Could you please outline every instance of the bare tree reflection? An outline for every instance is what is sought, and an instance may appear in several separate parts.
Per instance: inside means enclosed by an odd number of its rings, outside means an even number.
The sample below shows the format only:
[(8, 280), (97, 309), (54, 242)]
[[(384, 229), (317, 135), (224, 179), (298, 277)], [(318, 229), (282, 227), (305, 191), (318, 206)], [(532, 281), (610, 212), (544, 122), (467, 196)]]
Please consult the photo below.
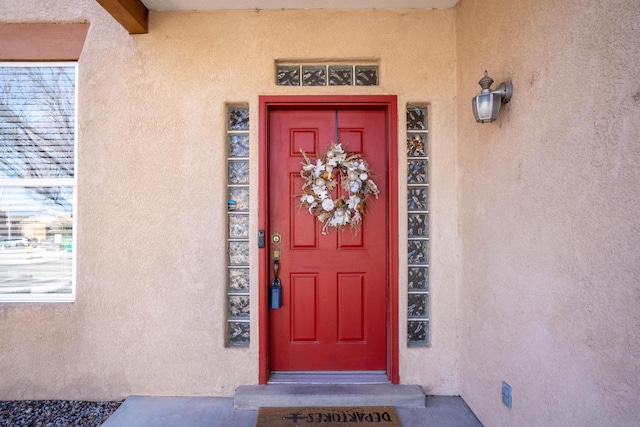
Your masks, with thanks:
[[(74, 153), (75, 69), (71, 67), (2, 67), (0, 74), (0, 178), (34, 179), (69, 178), (74, 177)], [(39, 195), (69, 211), (71, 207), (68, 201), (63, 198), (58, 187), (27, 187)]]

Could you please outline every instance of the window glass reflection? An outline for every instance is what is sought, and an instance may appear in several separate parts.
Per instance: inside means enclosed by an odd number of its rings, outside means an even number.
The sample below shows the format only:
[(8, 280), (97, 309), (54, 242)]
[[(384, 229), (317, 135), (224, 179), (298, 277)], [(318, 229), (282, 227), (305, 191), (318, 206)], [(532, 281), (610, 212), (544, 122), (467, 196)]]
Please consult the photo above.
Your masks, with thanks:
[(72, 211), (73, 187), (18, 187), (2, 186), (0, 190), (0, 294), (24, 294), (71, 293), (72, 287), (73, 223)]

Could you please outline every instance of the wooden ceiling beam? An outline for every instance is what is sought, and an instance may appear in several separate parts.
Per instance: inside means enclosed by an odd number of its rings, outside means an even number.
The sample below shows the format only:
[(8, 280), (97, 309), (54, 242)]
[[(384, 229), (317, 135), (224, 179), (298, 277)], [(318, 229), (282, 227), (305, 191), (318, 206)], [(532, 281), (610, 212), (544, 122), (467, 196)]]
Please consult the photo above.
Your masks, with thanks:
[(148, 33), (148, 10), (140, 0), (95, 0), (108, 12), (131, 34), (141, 34)]

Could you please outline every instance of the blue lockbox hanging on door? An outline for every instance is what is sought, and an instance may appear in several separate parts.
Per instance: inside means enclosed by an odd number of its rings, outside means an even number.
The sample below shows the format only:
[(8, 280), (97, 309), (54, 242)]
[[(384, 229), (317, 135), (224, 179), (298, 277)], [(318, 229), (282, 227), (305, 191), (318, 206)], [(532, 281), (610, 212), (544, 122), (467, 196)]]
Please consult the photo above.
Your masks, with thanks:
[(269, 296), (270, 308), (277, 309), (281, 307), (281, 282), (279, 278), (275, 278), (272, 282), (270, 288)]

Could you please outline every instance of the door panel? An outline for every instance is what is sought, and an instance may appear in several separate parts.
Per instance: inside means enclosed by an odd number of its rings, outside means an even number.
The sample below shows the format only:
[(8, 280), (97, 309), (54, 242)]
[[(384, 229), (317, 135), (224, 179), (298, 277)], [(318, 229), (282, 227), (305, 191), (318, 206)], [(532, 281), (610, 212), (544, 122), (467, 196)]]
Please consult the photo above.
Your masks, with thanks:
[(364, 321), (365, 323), (364, 315), (366, 311), (365, 287), (364, 274), (360, 273), (346, 273), (338, 275), (338, 342), (344, 343), (349, 342), (362, 342), (365, 340)]
[(291, 284), (290, 290), (291, 294), (291, 342), (301, 342), (318, 341), (318, 336), (317, 308), (318, 290), (317, 285), (318, 279), (317, 275), (309, 274), (290, 274)]
[[(291, 247), (291, 249), (317, 249), (318, 242), (316, 230), (319, 225), (317, 220), (311, 215), (300, 215), (300, 210), (297, 205), (296, 200), (292, 200), (290, 208)], [(304, 181), (299, 172), (296, 174), (292, 174), (290, 180), (291, 184), (289, 194), (294, 195), (299, 193)]]
[[(387, 254), (386, 250), (387, 218), (385, 112), (380, 110), (274, 110), (269, 116), (269, 231), (282, 233), (281, 245), (271, 247), (280, 249), (279, 276), (282, 281), (282, 306), (278, 309), (271, 309), (269, 314), (270, 366), (273, 371), (370, 370), (385, 370), (387, 349)], [(345, 151), (360, 153), (375, 174), (372, 178), (380, 190), (379, 199), (371, 199), (359, 229), (338, 231), (333, 227), (327, 235), (321, 235), (322, 224), (311, 214), (298, 206), (303, 181), (299, 173), (304, 160), (300, 148), (312, 159), (322, 157), (338, 134)], [(337, 188), (332, 196), (336, 198), (341, 190)]]

